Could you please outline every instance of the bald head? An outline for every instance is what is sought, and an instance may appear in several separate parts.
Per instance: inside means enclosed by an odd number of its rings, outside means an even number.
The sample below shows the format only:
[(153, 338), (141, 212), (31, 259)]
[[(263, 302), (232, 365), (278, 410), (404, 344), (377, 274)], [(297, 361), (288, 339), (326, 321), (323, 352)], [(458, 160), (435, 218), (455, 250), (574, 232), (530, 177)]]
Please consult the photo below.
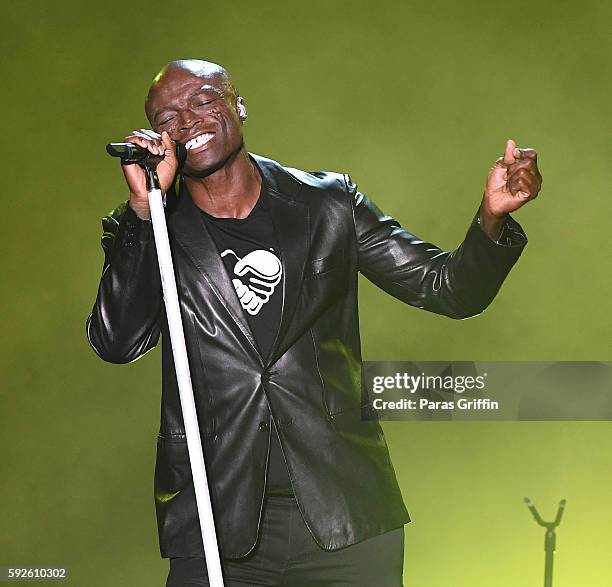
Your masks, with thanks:
[(230, 102), (235, 103), (238, 92), (226, 69), (220, 65), (209, 61), (193, 59), (186, 59), (172, 61), (165, 65), (154, 78), (148, 92), (145, 104), (145, 110), (150, 122), (152, 122), (152, 113), (150, 107), (150, 102), (160, 89), (186, 73), (190, 74), (195, 77), (200, 78), (204, 81), (209, 80), (217, 87)]
[(221, 65), (201, 60), (177, 60), (169, 63), (156, 75), (149, 90), (145, 105), (146, 113), (154, 131), (160, 134), (166, 131), (171, 139), (184, 145), (187, 151), (187, 159), (182, 170), (187, 177), (204, 177), (234, 160), (240, 151), (244, 151), (243, 156), (247, 157), (241, 128), (246, 118), (246, 108), (243, 99), (239, 97), (227, 71)]

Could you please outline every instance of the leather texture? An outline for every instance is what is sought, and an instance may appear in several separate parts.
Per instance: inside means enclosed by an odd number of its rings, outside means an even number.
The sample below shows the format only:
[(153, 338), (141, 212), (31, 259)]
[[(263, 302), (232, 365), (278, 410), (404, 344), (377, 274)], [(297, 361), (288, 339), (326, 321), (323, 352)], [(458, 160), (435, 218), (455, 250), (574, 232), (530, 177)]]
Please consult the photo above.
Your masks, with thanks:
[[(307, 173), (250, 153), (269, 186), (271, 212), (282, 256), (284, 297), (279, 331), (268, 358), (260, 355), (233, 286), (199, 212), (189, 196), (168, 200), (167, 218), (189, 360), (221, 556), (228, 559), (246, 556), (256, 543), (263, 502), (271, 426), (274, 417), (299, 509), (316, 542), (324, 549), (335, 550), (398, 527), (410, 521), (390, 459), (384, 435), (361, 380), (361, 356), (357, 296), (359, 272), (387, 292), (407, 304), (457, 319), (477, 315), (491, 302), (528, 240), (518, 222), (508, 217), (500, 243), (490, 239), (473, 218), (463, 242), (455, 251), (444, 251), (404, 230), (397, 221), (386, 215), (343, 174), (327, 172)], [(102, 359), (116, 364), (134, 361), (162, 341), (162, 400), (155, 475), (155, 502), (162, 557), (201, 556), (202, 546), (180, 404), (161, 292), (161, 286), (151, 223), (139, 219), (125, 202), (103, 220), (104, 268), (93, 310), (86, 323), (90, 344)]]

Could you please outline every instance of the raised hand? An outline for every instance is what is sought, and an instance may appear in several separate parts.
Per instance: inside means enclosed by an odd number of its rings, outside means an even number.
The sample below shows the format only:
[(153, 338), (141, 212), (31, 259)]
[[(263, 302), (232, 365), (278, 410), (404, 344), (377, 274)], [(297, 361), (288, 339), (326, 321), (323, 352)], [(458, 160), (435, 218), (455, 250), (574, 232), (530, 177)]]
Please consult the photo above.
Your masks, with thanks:
[[(165, 131), (160, 135), (152, 130), (140, 129), (125, 138), (125, 142), (130, 142), (147, 149), (154, 155), (163, 155), (164, 159), (156, 166), (162, 192), (166, 193), (174, 181), (178, 168), (178, 162), (176, 154), (176, 145)], [(140, 218), (149, 220), (150, 216), (145, 174), (142, 168), (136, 164), (122, 165), (123, 172), (130, 189), (130, 206)]]
[(486, 232), (494, 239), (498, 235), (506, 215), (518, 209), (527, 202), (536, 198), (541, 188), (542, 178), (537, 166), (537, 154), (535, 150), (530, 148), (517, 148), (514, 140), (508, 139), (504, 155), (497, 160), (488, 175), (480, 212), (481, 223)]

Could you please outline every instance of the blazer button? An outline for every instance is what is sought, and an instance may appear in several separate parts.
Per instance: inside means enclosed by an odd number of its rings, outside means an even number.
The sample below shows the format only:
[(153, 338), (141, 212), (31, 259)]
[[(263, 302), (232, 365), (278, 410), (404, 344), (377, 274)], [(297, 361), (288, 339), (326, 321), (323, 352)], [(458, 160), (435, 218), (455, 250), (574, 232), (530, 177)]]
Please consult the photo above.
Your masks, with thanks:
[(275, 376), (279, 373), (275, 370), (270, 370), (272, 371), (266, 371), (261, 374), (261, 382), (265, 384), (270, 382), (273, 378)]
[(264, 431), (268, 430), (268, 423), (263, 421), (259, 423), (259, 430)]

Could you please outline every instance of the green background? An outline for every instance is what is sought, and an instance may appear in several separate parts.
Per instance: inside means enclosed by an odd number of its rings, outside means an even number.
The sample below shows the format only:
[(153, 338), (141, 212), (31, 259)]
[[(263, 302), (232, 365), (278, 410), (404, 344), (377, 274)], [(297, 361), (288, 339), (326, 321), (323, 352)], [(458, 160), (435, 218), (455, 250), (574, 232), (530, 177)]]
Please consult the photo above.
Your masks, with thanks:
[[(612, 292), (610, 261), (610, 37), (606, 33), (611, 14), (608, 2), (397, 2), (150, 2), (3, 2), (2, 159), (4, 182), (2, 230), (2, 439), (0, 565), (63, 565), (72, 569), (71, 586), (163, 586), (168, 562), (159, 558), (152, 491), (155, 440), (159, 416), (160, 374), (158, 349), (127, 367), (104, 364), (87, 345), (84, 323), (93, 303), (102, 264), (100, 217), (128, 195), (119, 168), (104, 152), (104, 144), (146, 124), (142, 106), (149, 81), (164, 63), (174, 58), (204, 58), (224, 64), (233, 75), (250, 111), (245, 130), (248, 149), (297, 168), (347, 171), (360, 188), (411, 231), (445, 248), (458, 245), (480, 200), (487, 171), (509, 138), (538, 149), (544, 186), (540, 197), (515, 214), (531, 240), (494, 304), (480, 317), (457, 322), (404, 306), (363, 280), (360, 299), (364, 357), (371, 360), (610, 360)], [(521, 499), (529, 495), (545, 517), (552, 517), (561, 498), (568, 498), (567, 511), (558, 535), (555, 587), (610, 586), (612, 439), (610, 423), (405, 423), (384, 423), (404, 497), (414, 521), (406, 527), (405, 582), (408, 587), (542, 585), (544, 532), (535, 525)]]

